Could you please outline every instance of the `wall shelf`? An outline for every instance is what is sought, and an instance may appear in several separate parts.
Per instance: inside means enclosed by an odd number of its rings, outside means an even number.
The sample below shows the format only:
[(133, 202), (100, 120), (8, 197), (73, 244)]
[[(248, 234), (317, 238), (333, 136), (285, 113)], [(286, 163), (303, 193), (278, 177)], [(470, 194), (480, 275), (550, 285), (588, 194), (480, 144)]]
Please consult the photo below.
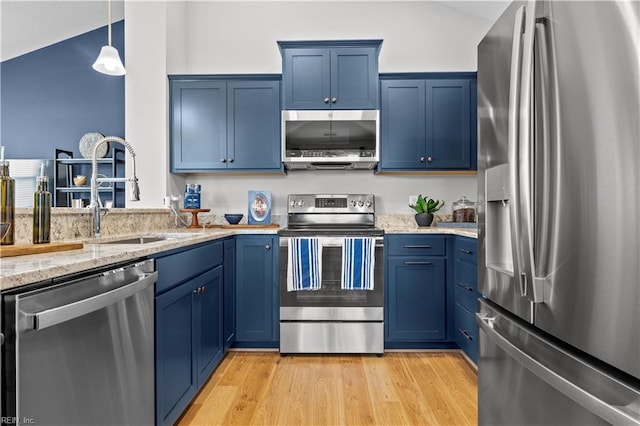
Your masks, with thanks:
[[(60, 149), (55, 149), (55, 156), (54, 180), (53, 203), (54, 207), (70, 207), (75, 194), (79, 194), (79, 197), (88, 201), (91, 191), (90, 184), (79, 186), (73, 184), (73, 176), (81, 174), (86, 175), (88, 183), (91, 178), (91, 159), (73, 157), (73, 152)], [(117, 147), (111, 147), (109, 151), (109, 157), (97, 159), (98, 173), (111, 177), (124, 177), (125, 153), (123, 148)], [(113, 207), (124, 207), (124, 201), (125, 183), (117, 183), (99, 186), (98, 192), (105, 195), (101, 201), (113, 200)]]

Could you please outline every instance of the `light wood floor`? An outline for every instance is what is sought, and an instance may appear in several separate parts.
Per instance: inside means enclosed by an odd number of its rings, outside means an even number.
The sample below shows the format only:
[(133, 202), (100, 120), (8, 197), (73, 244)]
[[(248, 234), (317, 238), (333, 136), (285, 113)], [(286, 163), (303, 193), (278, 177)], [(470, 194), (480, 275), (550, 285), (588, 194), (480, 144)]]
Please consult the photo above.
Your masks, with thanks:
[(477, 425), (477, 374), (457, 352), (390, 352), (383, 356), (295, 355), (281, 356), (276, 352), (230, 352), (179, 421), (180, 425), (463, 425)]

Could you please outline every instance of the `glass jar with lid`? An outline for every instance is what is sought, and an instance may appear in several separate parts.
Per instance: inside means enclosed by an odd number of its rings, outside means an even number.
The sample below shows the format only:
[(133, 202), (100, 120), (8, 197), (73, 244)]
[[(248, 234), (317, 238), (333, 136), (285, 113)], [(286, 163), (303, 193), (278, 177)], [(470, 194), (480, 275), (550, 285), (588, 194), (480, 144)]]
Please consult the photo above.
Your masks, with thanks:
[(453, 222), (475, 222), (476, 210), (476, 204), (465, 197), (467, 196), (462, 196), (461, 199), (452, 203)]

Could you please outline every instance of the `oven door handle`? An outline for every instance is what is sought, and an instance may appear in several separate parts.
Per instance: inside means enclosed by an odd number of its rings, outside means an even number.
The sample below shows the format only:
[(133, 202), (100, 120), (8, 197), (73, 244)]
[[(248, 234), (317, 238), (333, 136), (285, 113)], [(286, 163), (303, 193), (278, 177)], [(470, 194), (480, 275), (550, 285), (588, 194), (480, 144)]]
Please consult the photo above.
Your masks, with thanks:
[[(343, 243), (344, 239), (343, 237), (317, 237), (321, 246), (324, 247), (341, 247)], [(382, 248), (384, 245), (384, 237), (373, 237), (375, 244), (375, 248)], [(280, 237), (279, 243), (280, 247), (286, 247), (289, 245), (289, 241), (290, 237)]]

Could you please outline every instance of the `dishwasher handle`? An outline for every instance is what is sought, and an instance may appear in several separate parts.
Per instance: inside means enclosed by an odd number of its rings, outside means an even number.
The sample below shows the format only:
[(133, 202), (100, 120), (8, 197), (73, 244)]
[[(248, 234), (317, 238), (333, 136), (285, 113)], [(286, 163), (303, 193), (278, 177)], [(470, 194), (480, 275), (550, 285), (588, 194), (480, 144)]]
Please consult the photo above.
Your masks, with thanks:
[(65, 305), (49, 309), (39, 312), (26, 314), (27, 318), (33, 317), (33, 330), (41, 330), (73, 319), (98, 310), (127, 298), (145, 289), (156, 282), (158, 274), (157, 272), (139, 274), (139, 279), (134, 282), (105, 293)]

